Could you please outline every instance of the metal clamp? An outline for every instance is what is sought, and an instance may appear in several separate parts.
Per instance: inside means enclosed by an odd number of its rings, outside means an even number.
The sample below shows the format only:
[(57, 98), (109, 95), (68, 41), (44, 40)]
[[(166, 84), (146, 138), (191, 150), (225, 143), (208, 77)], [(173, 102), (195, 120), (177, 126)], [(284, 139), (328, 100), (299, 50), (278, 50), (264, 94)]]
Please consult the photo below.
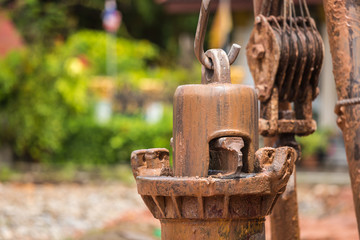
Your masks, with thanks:
[[(207, 57), (204, 51), (204, 42), (209, 15), (210, 8), (209, 10), (209, 8), (211, 0), (203, 0), (201, 6), (199, 17), (194, 44), (194, 48), (195, 54), (197, 58), (201, 63), (203, 65), (208, 69), (214, 69), (214, 65), (209, 57)], [(241, 46), (237, 44), (233, 44), (228, 54), (228, 57), (230, 65), (233, 64), (237, 57), (240, 51), (241, 47)]]

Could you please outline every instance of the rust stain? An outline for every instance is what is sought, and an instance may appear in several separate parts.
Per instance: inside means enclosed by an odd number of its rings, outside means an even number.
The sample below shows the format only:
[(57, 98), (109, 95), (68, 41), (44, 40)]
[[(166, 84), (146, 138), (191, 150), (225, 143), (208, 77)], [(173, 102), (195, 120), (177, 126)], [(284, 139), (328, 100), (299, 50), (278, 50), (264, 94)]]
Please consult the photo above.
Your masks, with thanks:
[[(319, 74), (322, 67), (324, 55), (324, 44), (313, 20), (310, 15), (306, 2), (302, 0), (298, 1), (297, 12), (293, 0), (277, 1), (254, 0), (255, 24), (247, 48), (247, 56), (249, 67), (254, 79), (260, 102), (259, 132), (265, 137), (268, 146), (287, 146), (295, 148), (300, 159), (300, 148), (294, 139), (295, 135), (303, 136), (311, 134), (315, 131), (317, 127), (312, 115), (312, 102), (317, 96), (319, 92), (318, 86)], [(275, 206), (271, 217), (272, 239), (300, 239), (298, 217), (296, 193), (296, 183), (293, 175), (288, 186), (284, 184), (276, 197)], [(265, 166), (272, 163), (273, 159), (269, 156), (265, 162)], [(264, 149), (264, 155), (271, 153), (271, 149)]]
[[(353, 0), (340, 1), (336, 0), (328, 0), (323, 2), (325, 10), (333, 65), (333, 69), (337, 90), (338, 97), (341, 102), (351, 101), (360, 97), (360, 5), (359, 1)], [(356, 103), (337, 107), (336, 112), (339, 116), (337, 122), (343, 133), (347, 158), (352, 186), (354, 202), (358, 225), (358, 230), (360, 235), (360, 163), (359, 159), (360, 143), (360, 105), (354, 101)]]
[[(258, 134), (259, 118), (256, 92), (252, 88), (230, 83), (230, 66), (236, 57), (240, 46), (236, 45), (228, 54), (219, 49), (210, 49), (204, 53), (203, 44), (210, 0), (204, 0), (201, 9), (194, 47), (195, 54), (203, 66), (201, 84), (179, 86), (174, 95), (173, 137), (171, 143), (173, 150), (173, 169), (170, 168), (168, 149), (159, 149), (137, 150), (132, 153), (131, 160), (134, 175), (136, 179), (138, 192), (155, 218), (160, 219), (162, 227), (162, 239), (168, 240), (209, 239), (252, 239), (265, 240), (265, 216), (270, 213), (279, 195), (283, 193), (293, 171), (297, 155), (295, 148), (285, 146), (258, 149), (259, 139)], [(284, 118), (285, 123), (273, 122), (282, 126), (305, 132), (309, 124), (306, 118), (295, 125), (292, 120)], [(264, 48), (258, 45), (253, 47), (252, 54), (258, 59), (265, 58)], [(279, 110), (273, 106), (283, 106), (275, 100), (269, 108), (273, 113)], [(289, 70), (293, 76), (295, 69), (290, 66)], [(298, 35), (288, 32), (293, 39)], [(297, 62), (296, 57), (291, 60)]]

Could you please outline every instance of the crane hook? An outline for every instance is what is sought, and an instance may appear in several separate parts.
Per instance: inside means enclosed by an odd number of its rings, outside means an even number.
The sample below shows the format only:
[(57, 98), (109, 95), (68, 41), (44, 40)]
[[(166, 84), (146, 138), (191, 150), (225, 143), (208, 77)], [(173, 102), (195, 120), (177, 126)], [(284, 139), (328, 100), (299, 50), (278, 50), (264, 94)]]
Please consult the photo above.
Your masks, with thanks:
[[(213, 69), (213, 64), (209, 58), (205, 55), (204, 48), (204, 42), (210, 9), (209, 8), (211, 0), (203, 0), (201, 6), (198, 23), (195, 38), (194, 44), (194, 48), (195, 54), (197, 58), (201, 63), (203, 65), (208, 69)], [(240, 51), (241, 47), (241, 46), (237, 44), (233, 44), (228, 54), (229, 61), (230, 65), (235, 61)]]

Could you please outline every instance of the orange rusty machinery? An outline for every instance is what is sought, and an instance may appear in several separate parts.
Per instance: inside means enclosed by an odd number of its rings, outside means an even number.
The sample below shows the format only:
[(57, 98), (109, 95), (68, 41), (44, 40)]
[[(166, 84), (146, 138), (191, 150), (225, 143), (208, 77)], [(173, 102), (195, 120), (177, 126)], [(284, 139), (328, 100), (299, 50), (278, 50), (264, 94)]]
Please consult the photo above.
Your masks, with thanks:
[[(300, 146), (295, 139), (295, 135), (304, 136), (311, 134), (316, 130), (316, 124), (312, 114), (312, 102), (319, 94), (318, 82), (324, 56), (324, 47), (322, 39), (316, 27), (315, 21), (311, 17), (306, 0), (299, 0), (296, 8), (293, 0), (253, 0), (255, 20), (254, 27), (247, 48), (247, 57), (250, 70), (254, 79), (260, 103), (259, 131), (264, 137), (265, 146), (289, 146), (296, 149), (300, 158)], [(300, 239), (295, 170), (285, 191), (279, 198), (271, 216), (271, 240), (293, 240)]]
[(294, 167), (297, 154), (293, 147), (264, 148), (258, 149), (258, 109), (256, 92), (252, 88), (230, 83), (230, 66), (236, 58), (240, 50), (240, 46), (234, 44), (228, 55), (221, 49), (202, 50), (209, 11), (209, 1), (203, 1), (201, 9), (194, 47), (196, 56), (203, 65), (201, 84), (179, 86), (174, 95), (174, 122), (172, 144), (174, 156), (172, 168), (169, 161), (169, 150), (160, 148), (134, 151), (131, 157), (131, 162), (139, 193), (155, 218), (161, 219), (162, 239), (215, 239), (265, 239), (265, 216), (270, 213), (278, 197), (284, 190)]
[(359, 236), (360, 236), (360, 143), (360, 0), (345, 0), (341, 1), (331, 0), (325, 0), (324, 5), (328, 33), (333, 65), (333, 72), (337, 88), (336, 89), (339, 100), (335, 107), (335, 111), (338, 115), (337, 124), (343, 132), (343, 135), (351, 182)]

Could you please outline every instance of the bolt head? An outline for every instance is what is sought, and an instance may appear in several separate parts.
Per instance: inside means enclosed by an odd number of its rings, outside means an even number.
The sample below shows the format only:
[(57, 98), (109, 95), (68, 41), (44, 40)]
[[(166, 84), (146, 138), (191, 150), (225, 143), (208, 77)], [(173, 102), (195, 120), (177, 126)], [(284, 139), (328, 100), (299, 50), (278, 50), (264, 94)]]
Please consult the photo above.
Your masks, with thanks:
[(257, 59), (261, 59), (264, 58), (265, 54), (265, 49), (263, 45), (261, 44), (258, 44), (254, 45), (252, 49), (252, 53), (253, 57)]

